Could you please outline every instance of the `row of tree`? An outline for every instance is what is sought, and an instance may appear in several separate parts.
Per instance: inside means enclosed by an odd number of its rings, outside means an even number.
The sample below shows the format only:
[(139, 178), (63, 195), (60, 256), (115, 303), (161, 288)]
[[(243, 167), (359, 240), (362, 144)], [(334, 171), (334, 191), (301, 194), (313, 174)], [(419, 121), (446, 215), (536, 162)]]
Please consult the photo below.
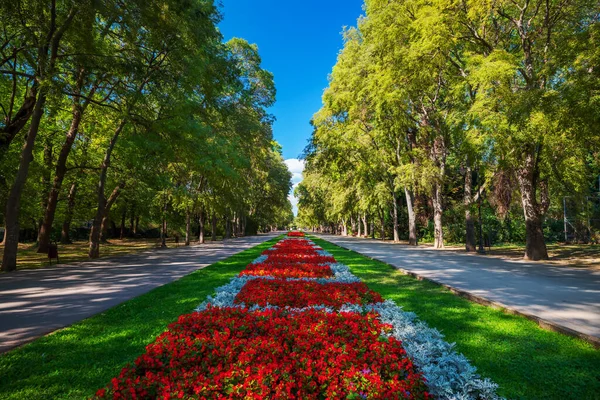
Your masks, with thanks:
[[(445, 219), (459, 207), (462, 211), (463, 239), (469, 252), (476, 249), (475, 206), (483, 201), (493, 208), (500, 221), (510, 215), (524, 221), (526, 245), (525, 258), (535, 260), (548, 258), (544, 235), (544, 222), (549, 210), (560, 210), (563, 195), (585, 198), (593, 188), (600, 166), (600, 10), (597, 0), (366, 0), (358, 27), (345, 30), (344, 43), (323, 98), (323, 107), (313, 118), (314, 133), (305, 153), (307, 164), (302, 184), (295, 190), (299, 198), (299, 223), (306, 226), (326, 226), (344, 233), (348, 224), (368, 232), (368, 220), (380, 219), (385, 237), (385, 222), (390, 215), (394, 241), (401, 239), (403, 225), (410, 244), (415, 244), (431, 219), (434, 247), (444, 246)], [(510, 212), (518, 206), (521, 217)]]
[(221, 15), (212, 0), (20, 0), (0, 2), (0, 130), (0, 207), (5, 228), (2, 270), (15, 270), (19, 238), (29, 226), (36, 234), (40, 253), (47, 251), (50, 241), (60, 236), (67, 243), (74, 228), (89, 228), (89, 257), (99, 257), (100, 244), (113, 220), (121, 220), (121, 235), (138, 233), (140, 217), (147, 227), (159, 226), (163, 241), (168, 233), (167, 220), (172, 220), (176, 230), (180, 228), (189, 244), (191, 225), (197, 225), (202, 241), (205, 223), (211, 223), (214, 236), (218, 224), (228, 235), (286, 223), (292, 216), (288, 195), (292, 178), (282, 159), (280, 146), (272, 139), (272, 118), (266, 110), (276, 99), (272, 74), (262, 69), (257, 47), (237, 38), (224, 43), (216, 25)]

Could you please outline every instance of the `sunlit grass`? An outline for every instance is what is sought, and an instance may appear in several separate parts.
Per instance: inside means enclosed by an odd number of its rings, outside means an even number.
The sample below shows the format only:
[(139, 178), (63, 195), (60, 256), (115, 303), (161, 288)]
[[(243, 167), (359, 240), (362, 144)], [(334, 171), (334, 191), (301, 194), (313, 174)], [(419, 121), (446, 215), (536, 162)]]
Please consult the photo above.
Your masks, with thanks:
[(543, 330), (530, 320), (477, 304), (455, 295), (440, 286), (405, 275), (385, 263), (375, 261), (317, 238), (311, 239), (333, 254), (338, 261), (345, 264), (373, 290), (394, 301), (407, 311), (413, 311), (430, 326), (438, 329), (445, 335), (447, 341), (456, 343), (457, 350), (469, 358), (483, 376), (490, 378), (500, 385), (500, 394), (512, 399), (600, 399), (600, 352), (584, 341), (553, 332)]
[(82, 399), (90, 396), (116, 376), (122, 367), (131, 362), (144, 351), (145, 346), (164, 330), (168, 324), (176, 320), (179, 315), (191, 312), (217, 287), (226, 283), (264, 250), (280, 239), (276, 238), (200, 270), (169, 284), (165, 285), (83, 321), (44, 337), (0, 356), (0, 399)]

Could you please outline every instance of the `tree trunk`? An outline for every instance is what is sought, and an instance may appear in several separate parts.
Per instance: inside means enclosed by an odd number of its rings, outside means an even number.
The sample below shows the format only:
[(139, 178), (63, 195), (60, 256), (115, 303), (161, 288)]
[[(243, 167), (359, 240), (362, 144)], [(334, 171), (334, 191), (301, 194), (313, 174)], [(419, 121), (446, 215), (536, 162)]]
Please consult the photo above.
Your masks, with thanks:
[[(107, 233), (109, 218), (109, 214), (112, 207), (116, 201), (120, 194), (121, 189), (126, 185), (122, 182), (116, 186), (110, 196), (106, 203), (104, 215), (102, 219), (100, 231), (101, 235), (100, 241), (104, 243), (107, 241)], [(115, 233), (113, 229), (113, 236)]]
[(382, 210), (379, 211), (380, 223), (380, 228), (381, 240), (385, 240), (385, 218), (384, 211)]
[(434, 212), (434, 248), (439, 249), (444, 248), (443, 233), (442, 216), (443, 212), (442, 197), (442, 185), (440, 182), (436, 182), (434, 188), (434, 194), (432, 200)]
[(357, 237), (361, 237), (362, 235), (362, 227), (360, 219), (360, 214), (359, 214), (357, 222), (358, 223), (357, 230)]
[(30, 163), (33, 158), (33, 151), (36, 138), (44, 112), (48, 89), (44, 87), (41, 90), (32, 115), (30, 127), (21, 154), (20, 162), (18, 170), (7, 200), (5, 218), (5, 230), (4, 251), (2, 265), (2, 271), (14, 271), (17, 267), (17, 256), (20, 226), (19, 219), (22, 192), (26, 182)]
[(467, 252), (475, 252), (476, 250), (475, 227), (473, 218), (471, 212), (471, 206), (473, 202), (472, 189), (472, 170), (470, 165), (467, 165), (465, 173), (464, 194), (465, 218), (465, 227), (466, 231), (465, 242), (465, 248)]
[(407, 187), (404, 188), (407, 206), (408, 220), (409, 245), (418, 246), (418, 239), (416, 221), (416, 214), (414, 208), (414, 192)]
[[(71, 123), (66, 135), (65, 140), (61, 148), (55, 169), (55, 174), (53, 183), (48, 195), (46, 205), (44, 208), (44, 217), (40, 228), (38, 244), (38, 252), (47, 252), (49, 241), (49, 236), (51, 232), (56, 210), (58, 199), (67, 169), (67, 161), (74, 142), (77, 136), (84, 112), (90, 101), (86, 101), (82, 104), (79, 97), (75, 96), (72, 108), (72, 116)], [(82, 68), (78, 74), (77, 79), (77, 93), (81, 93), (85, 76), (85, 72)], [(87, 95), (91, 98), (96, 90), (96, 86), (94, 86)]]
[(135, 202), (132, 202), (130, 210), (129, 230), (129, 237), (133, 237), (135, 233), (134, 225), (135, 217)]
[(125, 237), (125, 229), (126, 213), (126, 209), (124, 206), (121, 217), (120, 234), (120, 240), (123, 240)]
[(341, 220), (341, 235), (345, 237), (346, 236), (348, 235), (346, 223), (346, 221), (343, 217)]
[(211, 241), (216, 241), (217, 239), (217, 219), (216, 212), (213, 211), (211, 223)]
[(167, 231), (167, 220), (166, 216), (167, 212), (168, 204), (166, 196), (165, 196), (164, 200), (162, 216), (161, 233), (161, 247), (167, 247), (166, 243)]
[(397, 243), (400, 241), (399, 236), (399, 228), (398, 207), (398, 198), (395, 192), (392, 193), (393, 197), (393, 238), (395, 243)]
[[(524, 165), (517, 170), (517, 178), (521, 192), (522, 202), (526, 225), (526, 248), (524, 256), (525, 260), (536, 260), (548, 259), (548, 255), (543, 233), (543, 216), (548, 205), (547, 193), (544, 192), (548, 187), (540, 184), (542, 191), (541, 195), (542, 201), (538, 203), (536, 196), (537, 183), (539, 174), (537, 170), (535, 151), (529, 151), (525, 156)], [(538, 152), (542, 150), (538, 149)]]
[(392, 207), (392, 219), (394, 226), (394, 243), (398, 243), (400, 240), (400, 225), (398, 221), (398, 196), (396, 196), (396, 192), (392, 192), (392, 198), (393, 202)]
[(67, 208), (61, 232), (61, 244), (68, 244), (72, 243), (70, 236), (70, 230), (74, 212), (75, 204), (75, 199), (77, 188), (77, 181), (74, 181), (71, 186), (68, 197)]
[(29, 91), (21, 106), (13, 118), (11, 115), (8, 116), (9, 120), (5, 121), (5, 125), (0, 130), (0, 161), (2, 161), (12, 141), (26, 125), (33, 113), (36, 104), (37, 94), (37, 85), (34, 85)]
[[(75, 7), (71, 8), (62, 25), (58, 28), (56, 18), (56, 8), (54, 2), (51, 7), (51, 18), (49, 22), (49, 30), (45, 40), (38, 49), (37, 58), (37, 76), (32, 90), (34, 94), (39, 81), (43, 82), (33, 108), (29, 130), (22, 151), (18, 170), (16, 175), (7, 200), (6, 211), (4, 250), (2, 266), (3, 271), (16, 271), (19, 234), (19, 219), (21, 197), (28, 175), (29, 165), (32, 160), (36, 137), (44, 114), (45, 105), (50, 88), (49, 81), (54, 77), (56, 61), (60, 42), (64, 33), (70, 25), (77, 11)], [(22, 123), (20, 130), (26, 123)]]
[(138, 234), (139, 228), (139, 222), (140, 218), (138, 214), (135, 219), (135, 223), (134, 230), (133, 229), (134, 236)]
[(199, 228), (198, 243), (200, 244), (204, 244), (205, 242), (205, 219), (203, 210), (201, 209), (200, 211), (198, 220), (199, 224)]
[(126, 120), (124, 118), (120, 123), (113, 134), (102, 163), (99, 181), (97, 189), (97, 199), (98, 205), (91, 229), (89, 243), (89, 258), (94, 259), (99, 257), (99, 249), (102, 219), (104, 218), (106, 210), (106, 200), (104, 192), (108, 169), (110, 165), (112, 151), (113, 151), (119, 136), (126, 124)]
[(362, 215), (362, 221), (364, 228), (364, 236), (367, 237), (369, 236), (369, 232), (368, 221), (367, 221), (368, 219), (366, 213)]
[(186, 223), (185, 242), (185, 246), (189, 246), (190, 245), (191, 227), (191, 213), (189, 208), (190, 207), (186, 208)]
[(231, 233), (230, 218), (226, 215), (224, 219), (225, 219), (225, 239), (230, 239), (231, 237)]
[[(44, 166), (42, 174), (42, 189), (40, 206), (41, 204), (41, 210), (45, 210), (48, 204), (48, 199), (51, 187), (51, 174), (53, 163), (53, 147), (50, 135), (44, 143), (44, 149), (43, 153), (44, 157)], [(40, 219), (38, 224), (40, 228), (38, 231), (38, 236), (36, 241), (38, 244), (38, 248), (37, 253), (47, 253), (48, 249), (47, 245), (40, 249), (39, 246), (42, 227), (44, 220)], [(48, 243), (50, 231), (49, 231), (46, 240)]]

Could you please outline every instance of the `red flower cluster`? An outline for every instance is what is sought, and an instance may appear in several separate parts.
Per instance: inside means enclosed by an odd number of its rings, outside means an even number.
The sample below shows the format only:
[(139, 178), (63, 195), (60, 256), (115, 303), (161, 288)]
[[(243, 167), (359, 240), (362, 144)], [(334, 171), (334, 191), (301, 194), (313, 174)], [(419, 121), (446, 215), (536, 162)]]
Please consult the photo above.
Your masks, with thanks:
[(293, 278), (324, 278), (331, 277), (334, 275), (329, 266), (303, 263), (259, 263), (255, 264), (250, 264), (245, 270), (240, 273), (240, 275), (270, 276), (284, 278), (290, 277)]
[(132, 399), (178, 398), (195, 399), (345, 399), (349, 398), (390, 399), (431, 399), (421, 375), (417, 373), (398, 340), (381, 336), (381, 332), (391, 328), (379, 322), (375, 314), (329, 313), (313, 310), (300, 313), (290, 313), (283, 310), (252, 312), (242, 309), (210, 308), (205, 311), (182, 316), (146, 348), (146, 352), (136, 360), (134, 365), (125, 367), (107, 388), (98, 391), (95, 398)]
[(292, 232), (288, 232), (287, 235), (289, 237), (303, 237), (306, 235), (302, 232), (296, 231), (290, 231)]
[(323, 256), (316, 254), (304, 254), (282, 253), (275, 252), (268, 254), (267, 260), (265, 260), (265, 263), (307, 263), (316, 264), (335, 263), (335, 258), (331, 256)]
[(297, 308), (319, 305), (323, 305), (338, 308), (347, 303), (358, 304), (369, 304), (383, 301), (381, 294), (371, 291), (363, 282), (349, 283), (332, 283), (322, 284), (312, 281), (288, 281), (284, 279), (269, 280), (265, 279), (254, 279), (246, 283), (235, 298), (235, 303), (240, 304), (265, 306), (268, 304), (283, 307), (287, 306)]

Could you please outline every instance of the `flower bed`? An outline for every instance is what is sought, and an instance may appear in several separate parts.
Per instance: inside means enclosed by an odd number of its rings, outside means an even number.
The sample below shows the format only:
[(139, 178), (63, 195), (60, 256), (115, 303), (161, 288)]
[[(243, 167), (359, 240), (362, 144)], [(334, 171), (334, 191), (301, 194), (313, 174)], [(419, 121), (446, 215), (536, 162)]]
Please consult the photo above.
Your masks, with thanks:
[(303, 232), (293, 231), (289, 232), (287, 234), (288, 237), (303, 237), (306, 235)]
[(316, 254), (292, 254), (294, 253), (286, 254), (275, 253), (273, 254), (268, 254), (268, 258), (263, 262), (268, 263), (283, 263), (287, 264), (292, 263), (301, 263), (320, 264), (335, 263), (335, 258), (331, 256), (324, 256)]
[(147, 346), (146, 353), (138, 358), (134, 365), (125, 367), (107, 388), (98, 391), (96, 398), (199, 398), (240, 399), (250, 398), (291, 399), (351, 398), (388, 399), (429, 399), (422, 377), (415, 369), (398, 340), (381, 335), (392, 328), (379, 322), (376, 314), (330, 313), (314, 310), (299, 313), (276, 310), (253, 312), (244, 309), (210, 308), (205, 311), (182, 316), (151, 344)]
[(256, 398), (287, 399), (291, 398), (372, 399), (462, 399), (469, 400), (498, 399), (496, 393), (497, 385), (487, 379), (481, 379), (465, 357), (455, 352), (453, 346), (444, 341), (442, 335), (390, 301), (384, 302), (378, 293), (370, 291), (345, 265), (337, 263), (330, 253), (300, 237), (292, 237), (281, 241), (266, 251), (237, 276), (199, 306), (196, 313), (183, 316), (147, 348), (147, 352), (136, 360), (135, 365), (124, 368), (108, 387), (99, 391), (97, 397), (154, 399), (159, 398), (229, 399)]
[(234, 303), (239, 304), (266, 306), (271, 305), (283, 307), (301, 308), (320, 305), (337, 309), (345, 304), (357, 304), (361, 305), (382, 302), (383, 300), (380, 294), (369, 290), (363, 282), (349, 283), (331, 283), (323, 284), (312, 281), (291, 281), (283, 279), (254, 279), (246, 283), (236, 297)]
[(248, 275), (257, 276), (290, 277), (299, 278), (303, 277), (314, 278), (324, 278), (333, 276), (333, 272), (328, 265), (322, 265), (303, 263), (268, 263), (263, 262), (249, 265), (245, 270), (240, 273), (240, 276)]

